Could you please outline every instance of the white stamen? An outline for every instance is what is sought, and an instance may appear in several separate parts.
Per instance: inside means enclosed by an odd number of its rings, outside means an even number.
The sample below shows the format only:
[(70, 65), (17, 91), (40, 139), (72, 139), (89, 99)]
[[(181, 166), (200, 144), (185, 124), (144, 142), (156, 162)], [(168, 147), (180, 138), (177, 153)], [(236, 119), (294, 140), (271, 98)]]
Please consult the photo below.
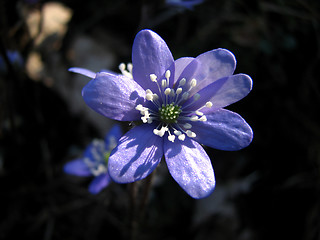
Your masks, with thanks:
[(183, 133), (181, 131), (175, 130), (174, 129), (174, 134), (178, 136), (179, 136)]
[(152, 91), (149, 89), (147, 89), (146, 92), (146, 94), (152, 94)]
[(165, 74), (166, 79), (169, 79), (171, 75), (171, 71), (169, 70), (167, 70)]
[(185, 139), (185, 134), (182, 134), (178, 136), (178, 139), (182, 141), (186, 140)]
[(164, 78), (161, 83), (161, 85), (163, 89), (166, 88), (167, 84), (167, 82)]
[(185, 77), (184, 79), (183, 77), (179, 82), (179, 86), (181, 86), (185, 85), (186, 81)]
[(191, 129), (192, 127), (192, 125), (188, 123), (186, 123), (182, 126), (186, 129)]
[(208, 101), (205, 105), (205, 107), (210, 108), (211, 108), (213, 104), (211, 103), (213, 102)]
[(142, 118), (141, 116), (141, 121), (142, 119), (143, 123), (147, 123), (148, 121), (148, 117), (147, 116), (143, 116)]
[(175, 138), (175, 135), (169, 135), (168, 138), (169, 141), (174, 142)]
[(198, 121), (198, 116), (194, 115), (190, 117), (190, 120), (193, 121)]
[(134, 108), (137, 110), (142, 111), (142, 110), (144, 107), (140, 104), (139, 104)]
[(125, 65), (124, 63), (121, 63), (118, 68), (119, 68), (119, 69), (122, 73), (124, 71), (126, 66)]
[(198, 111), (195, 111), (196, 114), (200, 116), (201, 116), (205, 115), (201, 112), (197, 110)]
[(193, 78), (190, 83), (190, 88), (195, 87), (197, 84), (197, 80)]
[(195, 93), (193, 97), (194, 101), (196, 101), (200, 98), (200, 94), (198, 93), (196, 93), (196, 95)]
[(182, 99), (184, 100), (188, 99), (189, 95), (189, 93), (188, 92), (184, 92), (182, 95)]
[(122, 75), (123, 75), (132, 79), (133, 79), (132, 72), (132, 64), (130, 63), (127, 64), (127, 69), (129, 70), (126, 70), (126, 65), (123, 63), (122, 62), (119, 66), (119, 70), (121, 71)]
[(171, 89), (170, 88), (166, 88), (164, 92), (166, 94), (164, 95), (169, 95), (171, 93)]
[(187, 136), (192, 138), (196, 137), (196, 134), (193, 132), (189, 130), (186, 131)]
[(203, 116), (199, 118), (199, 121), (207, 121), (207, 118), (204, 114)]
[(152, 101), (153, 99), (153, 94), (152, 93), (148, 93), (146, 94), (146, 98), (148, 101)]
[(154, 93), (153, 96), (153, 100), (155, 100), (155, 101), (159, 99), (159, 96), (158, 95)]
[(178, 95), (182, 92), (182, 88), (178, 87), (180, 88), (177, 88), (176, 93)]
[(158, 135), (161, 137), (163, 137), (163, 136), (168, 129), (167, 127), (163, 127), (162, 125), (162, 127), (159, 131)]
[(165, 74), (165, 76), (167, 80), (167, 86), (171, 85), (169, 83), (169, 79), (171, 75), (171, 74), (170, 70), (167, 70)]
[(150, 74), (150, 78), (152, 82), (157, 82), (157, 76), (154, 74)]
[(127, 66), (128, 71), (132, 74), (133, 64), (132, 63), (128, 63)]

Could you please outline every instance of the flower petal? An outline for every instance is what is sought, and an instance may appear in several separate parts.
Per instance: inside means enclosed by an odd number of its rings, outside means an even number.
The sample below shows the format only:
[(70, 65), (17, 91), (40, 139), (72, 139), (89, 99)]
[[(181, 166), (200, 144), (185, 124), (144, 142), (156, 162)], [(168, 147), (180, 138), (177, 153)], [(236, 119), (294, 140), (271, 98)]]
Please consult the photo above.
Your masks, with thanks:
[(170, 80), (173, 85), (174, 71), (174, 60), (170, 51), (167, 45), (163, 39), (159, 35), (154, 32), (150, 30), (141, 30), (136, 36), (133, 45), (132, 53), (133, 73), (133, 77), (136, 82), (143, 88), (152, 90), (154, 92), (158, 92), (158, 88), (156, 84), (150, 80), (150, 74), (155, 74), (159, 80), (163, 77), (167, 69), (171, 69), (171, 75)]
[(230, 111), (225, 109), (220, 109), (211, 112), (209, 111), (203, 111), (207, 117), (207, 121), (200, 121), (192, 122), (192, 129), (196, 134), (195, 140), (202, 144), (216, 149), (232, 151), (239, 150), (247, 146), (251, 143), (253, 137), (253, 133), (251, 128), (241, 116), (236, 113)]
[(75, 73), (77, 73), (93, 79), (94, 78), (96, 77), (96, 73), (90, 70), (82, 68), (72, 67), (74, 68), (69, 68), (68, 71)]
[[(225, 107), (240, 100), (249, 94), (252, 88), (252, 80), (249, 75), (243, 74), (232, 75), (215, 81), (198, 92), (201, 97), (186, 109), (197, 109), (201, 107), (207, 103), (205, 102), (211, 101), (213, 105), (212, 108), (220, 108)], [(191, 98), (184, 104), (187, 105), (192, 102), (193, 98)]]
[(103, 189), (108, 186), (111, 182), (112, 181), (108, 173), (104, 173), (106, 174), (102, 174), (94, 178), (91, 182), (88, 189), (91, 194), (97, 194)]
[(188, 137), (180, 144), (175, 142), (173, 143), (165, 139), (164, 144), (165, 157), (168, 168), (170, 173), (175, 180), (191, 197), (196, 198), (202, 198), (206, 197), (211, 194), (214, 189), (215, 185), (215, 178), (214, 173), (210, 159), (203, 148), (195, 141)]
[(93, 175), (92, 174), (86, 163), (85, 163), (83, 159), (76, 159), (66, 163), (64, 166), (64, 172), (68, 174), (79, 176), (85, 176), (83, 177), (89, 176)]
[(82, 95), (87, 105), (97, 112), (109, 118), (122, 121), (132, 121), (140, 119), (140, 112), (135, 109), (136, 106), (144, 102), (145, 92), (136, 82), (131, 79), (121, 75), (117, 75), (109, 74), (105, 72), (97, 73), (96, 78), (92, 80), (83, 88)]
[[(199, 62), (199, 66), (196, 72), (193, 76), (197, 81), (197, 85), (190, 91), (190, 96), (192, 95), (213, 82), (221, 78), (226, 77), (232, 75), (235, 69), (236, 65), (236, 60), (233, 54), (229, 50), (218, 48), (220, 49), (211, 50), (200, 55), (195, 59)], [(188, 79), (189, 81), (192, 79)]]
[(174, 83), (175, 83), (180, 80), (181, 80), (182, 76), (181, 77), (182, 72), (186, 69), (185, 68), (195, 59), (191, 57), (183, 57), (174, 61), (175, 68), (175, 72)]
[(153, 133), (154, 125), (152, 124), (143, 124), (135, 127), (128, 132), (119, 140), (118, 145), (112, 152), (109, 158), (108, 169), (111, 177), (115, 182), (124, 183), (132, 182), (143, 179), (151, 173), (158, 165), (163, 155), (163, 139)]

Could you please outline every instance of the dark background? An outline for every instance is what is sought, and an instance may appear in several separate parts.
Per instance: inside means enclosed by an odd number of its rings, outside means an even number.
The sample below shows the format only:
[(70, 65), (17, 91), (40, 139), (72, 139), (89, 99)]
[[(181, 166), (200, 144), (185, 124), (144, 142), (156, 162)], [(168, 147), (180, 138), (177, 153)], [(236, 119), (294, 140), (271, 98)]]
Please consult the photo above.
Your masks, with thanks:
[[(190, 10), (167, 7), (164, 1), (104, 0), (80, 1), (73, 0), (59, 1), (54, 4), (44, 1), (2, 1), (0, 6), (1, 32), (1, 57), (7, 49), (18, 51), (24, 60), (23, 64), (11, 63), (1, 72), (0, 81), (0, 239), (90, 239), (177, 239), (218, 240), (285, 239), (320, 240), (320, 121), (319, 117), (320, 91), (319, 83), (320, 51), (319, 0), (283, 0), (265, 1), (225, 0), (208, 0)], [(68, 176), (62, 172), (63, 164), (79, 155), (92, 138), (102, 137), (114, 123), (90, 110), (82, 101), (81, 90), (88, 79), (67, 72), (68, 68), (73, 66), (89, 68), (94, 71), (108, 69), (116, 71), (119, 63), (131, 61), (131, 48), (135, 34), (142, 28), (150, 28), (158, 33), (167, 43), (176, 59), (185, 55), (194, 57), (206, 51), (217, 48), (227, 48), (235, 54), (237, 61), (236, 73), (245, 73), (251, 76), (254, 82), (252, 92), (244, 99), (227, 108), (242, 115), (254, 130), (254, 139), (250, 146), (238, 152), (227, 152), (206, 148), (214, 166), (217, 184), (214, 193), (206, 199), (195, 200), (188, 196), (169, 175), (164, 162), (157, 169), (147, 203), (143, 204), (146, 181), (142, 181), (136, 184), (137, 189), (136, 198), (130, 192), (133, 186), (113, 184), (97, 195), (90, 195), (86, 189), (91, 179)], [(128, 123), (123, 123), (123, 128), (128, 130)], [(46, 22), (49, 17), (54, 23)], [(59, 26), (51, 28), (57, 22)]]

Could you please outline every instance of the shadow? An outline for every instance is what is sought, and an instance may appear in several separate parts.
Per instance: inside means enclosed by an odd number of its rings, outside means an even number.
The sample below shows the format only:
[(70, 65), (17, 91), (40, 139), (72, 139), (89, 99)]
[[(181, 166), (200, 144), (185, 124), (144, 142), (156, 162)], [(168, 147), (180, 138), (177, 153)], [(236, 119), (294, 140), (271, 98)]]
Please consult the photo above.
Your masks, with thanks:
[(122, 137), (118, 143), (118, 146), (114, 150), (114, 152), (118, 151), (122, 151), (126, 149), (131, 149), (135, 152), (129, 162), (123, 166), (119, 173), (119, 177), (124, 176), (137, 160), (141, 160), (141, 163), (136, 169), (133, 175), (134, 179), (137, 180), (144, 178), (154, 170), (160, 162), (163, 155), (163, 139), (153, 134), (154, 124), (142, 124), (144, 125), (137, 126), (133, 129), (128, 132), (124, 137)]
[(196, 149), (196, 147), (194, 144), (194, 140), (188, 137), (186, 137), (184, 141), (177, 140), (173, 143), (169, 141), (165, 141), (164, 145), (164, 149), (168, 149), (167, 152), (168, 150), (167, 156), (170, 158), (174, 157), (181, 153), (182, 149), (182, 146), (185, 146), (191, 149), (193, 148)]

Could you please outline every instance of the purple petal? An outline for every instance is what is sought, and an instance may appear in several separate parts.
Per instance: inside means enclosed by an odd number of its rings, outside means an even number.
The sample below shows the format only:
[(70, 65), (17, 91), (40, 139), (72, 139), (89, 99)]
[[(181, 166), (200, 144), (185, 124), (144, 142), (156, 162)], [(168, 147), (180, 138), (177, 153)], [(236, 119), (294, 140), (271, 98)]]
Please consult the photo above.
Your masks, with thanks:
[(170, 173), (175, 180), (191, 197), (196, 198), (202, 198), (206, 197), (211, 194), (214, 189), (215, 185), (215, 179), (213, 170), (212, 165), (210, 159), (200, 144), (193, 140), (187, 137), (182, 143), (171, 142), (165, 139), (164, 144), (165, 157), (168, 168)]
[[(193, 76), (197, 81), (197, 85), (191, 90), (190, 94), (192, 95), (213, 82), (221, 78), (229, 76), (233, 74), (236, 65), (236, 61), (234, 55), (229, 51), (225, 49), (217, 49), (210, 51), (206, 52), (195, 58), (199, 63), (199, 67), (196, 72)], [(190, 81), (192, 79), (186, 79)]]
[(174, 61), (175, 67), (175, 72), (174, 83), (175, 83), (180, 80), (181, 80), (182, 77), (181, 76), (182, 72), (186, 69), (185, 68), (195, 59), (191, 57), (183, 57), (178, 59)]
[(64, 172), (68, 174), (79, 176), (85, 176), (83, 177), (90, 176), (93, 174), (90, 171), (90, 169), (88, 167), (85, 163), (83, 159), (77, 159), (66, 163), (64, 166)]
[(92, 71), (82, 68), (72, 67), (74, 68), (69, 68), (68, 71), (80, 74), (93, 79), (94, 78), (96, 77), (96, 73)]
[(133, 45), (132, 55), (133, 71), (133, 77), (136, 82), (143, 88), (152, 90), (154, 92), (158, 92), (158, 88), (156, 84), (150, 80), (150, 74), (155, 74), (159, 81), (163, 77), (167, 69), (171, 69), (171, 82), (173, 85), (174, 71), (174, 60), (170, 51), (167, 45), (163, 39), (158, 35), (154, 32), (150, 30), (141, 30), (136, 36)]
[(108, 173), (106, 173), (98, 176), (93, 179), (89, 186), (89, 192), (92, 194), (97, 194), (103, 189), (108, 186), (111, 182), (112, 181)]
[[(193, 58), (193, 60), (186, 66), (185, 67), (182, 71), (180, 75), (177, 80), (177, 84), (179, 84), (179, 81), (183, 78), (185, 78), (187, 81), (192, 79), (194, 75), (201, 66), (199, 64), (201, 63), (198, 60)], [(182, 86), (183, 92), (188, 91), (190, 86), (189, 84), (184, 84), (186, 85)], [(179, 63), (177, 63), (178, 66), (181, 67)], [(187, 62), (186, 60), (185, 63)]]
[(251, 128), (241, 116), (236, 113), (229, 111), (225, 109), (221, 109), (214, 111), (203, 111), (207, 117), (207, 121), (200, 121), (192, 122), (192, 129), (197, 135), (195, 139), (200, 143), (213, 148), (222, 150), (226, 150), (230, 151), (239, 150), (247, 146), (251, 143), (253, 137), (253, 133)]
[[(197, 93), (200, 94), (200, 98), (189, 107), (186, 109), (191, 109), (195, 110), (201, 107), (207, 103), (205, 102), (211, 101), (213, 105), (212, 108), (220, 108), (225, 107), (240, 100), (249, 94), (252, 88), (252, 80), (249, 75), (241, 74), (233, 75), (228, 77), (222, 78), (212, 83), (204, 88)], [(192, 102), (193, 98), (191, 98), (184, 104), (187, 105)]]
[(128, 183), (143, 179), (151, 173), (158, 165), (163, 155), (163, 139), (153, 133), (154, 125), (152, 124), (143, 124), (132, 129), (128, 132), (119, 140), (118, 145), (112, 152), (109, 158), (108, 167), (109, 173), (111, 177), (115, 182), (124, 183)]
[(140, 112), (135, 109), (136, 106), (144, 102), (145, 92), (136, 82), (131, 79), (121, 75), (115, 75), (102, 72), (101, 73), (97, 73), (96, 78), (92, 80), (83, 88), (82, 95), (87, 105), (97, 112), (109, 118), (122, 121), (132, 121), (140, 119)]

